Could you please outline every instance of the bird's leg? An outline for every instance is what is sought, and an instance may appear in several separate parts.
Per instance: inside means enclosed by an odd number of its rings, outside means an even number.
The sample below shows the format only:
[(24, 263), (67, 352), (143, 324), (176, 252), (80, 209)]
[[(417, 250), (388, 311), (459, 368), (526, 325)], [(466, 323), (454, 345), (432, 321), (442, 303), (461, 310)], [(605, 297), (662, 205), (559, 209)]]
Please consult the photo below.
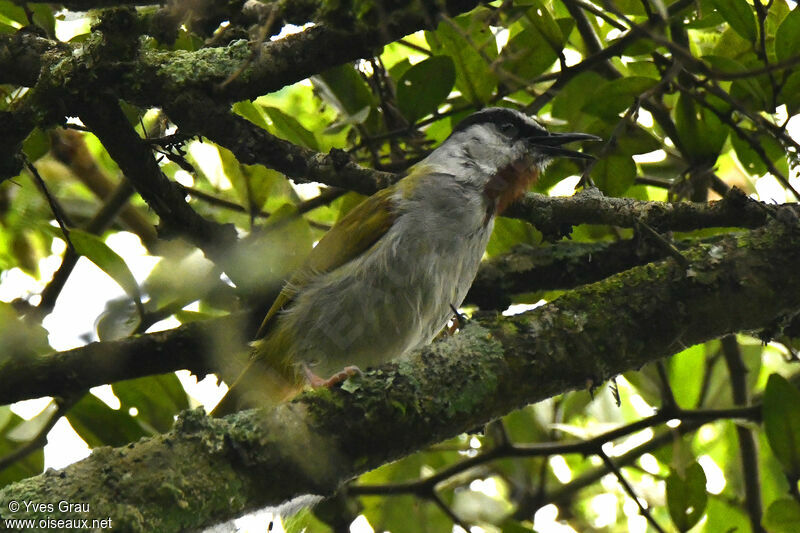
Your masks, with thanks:
[(344, 381), (350, 377), (361, 374), (361, 370), (356, 366), (347, 366), (341, 371), (334, 374), (326, 380), (318, 376), (304, 363), (302, 369), (305, 376), (312, 388), (318, 388), (323, 387), (330, 388)]
[(468, 318), (464, 314), (460, 313), (456, 307), (452, 304), (449, 305), (454, 314), (453, 324), (449, 327), (445, 329), (448, 335), (453, 335), (457, 330), (462, 329), (468, 323)]

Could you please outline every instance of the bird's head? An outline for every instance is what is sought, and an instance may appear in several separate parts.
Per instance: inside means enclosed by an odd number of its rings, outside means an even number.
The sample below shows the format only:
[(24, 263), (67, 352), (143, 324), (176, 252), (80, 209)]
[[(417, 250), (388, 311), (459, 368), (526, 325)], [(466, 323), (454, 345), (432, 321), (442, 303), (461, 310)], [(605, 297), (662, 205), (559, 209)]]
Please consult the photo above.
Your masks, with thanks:
[(473, 181), (472, 185), (483, 187), (485, 195), (497, 204), (495, 214), (501, 213), (505, 207), (524, 193), (550, 161), (558, 157), (582, 159), (594, 159), (589, 155), (563, 147), (567, 143), (583, 140), (601, 140), (596, 136), (580, 133), (560, 133), (550, 132), (532, 118), (519, 111), (507, 108), (487, 108), (471, 115), (460, 122), (440, 148), (442, 157), (463, 179)]

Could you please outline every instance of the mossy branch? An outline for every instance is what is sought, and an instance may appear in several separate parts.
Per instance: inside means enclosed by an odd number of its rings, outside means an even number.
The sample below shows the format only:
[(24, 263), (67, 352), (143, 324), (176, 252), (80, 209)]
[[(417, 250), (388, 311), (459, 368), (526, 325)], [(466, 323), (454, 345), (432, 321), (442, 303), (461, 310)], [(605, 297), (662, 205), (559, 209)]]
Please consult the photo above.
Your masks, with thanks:
[[(773, 223), (762, 229), (726, 237), (715, 244), (699, 244), (683, 252), (691, 267), (683, 268), (672, 259), (644, 265), (570, 292), (535, 311), (511, 317), (480, 315), (458, 334), (431, 345), (418, 354), (350, 379), (342, 389), (313, 391), (268, 412), (249, 411), (214, 421), (197, 412), (186, 413), (170, 433), (116, 449), (102, 448), (80, 463), (11, 485), (0, 491), (0, 505), (6, 508), (10, 499), (41, 501), (92, 501), (92, 514), (113, 518), (115, 531), (176, 531), (195, 528), (306, 494), (331, 494), (340, 484), (361, 473), (479, 425), (519, 407), (603, 380), (676, 352), (687, 346), (737, 331), (759, 329), (800, 308), (800, 275), (795, 267), (800, 257), (800, 232), (794, 225)], [(39, 517), (21, 512), (14, 517)]]

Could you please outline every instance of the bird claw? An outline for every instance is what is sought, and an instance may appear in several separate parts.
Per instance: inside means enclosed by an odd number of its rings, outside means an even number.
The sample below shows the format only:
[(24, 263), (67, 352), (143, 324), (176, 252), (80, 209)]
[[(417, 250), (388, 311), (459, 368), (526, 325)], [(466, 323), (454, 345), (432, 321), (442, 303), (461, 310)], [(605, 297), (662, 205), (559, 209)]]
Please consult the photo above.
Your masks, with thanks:
[(460, 313), (456, 307), (452, 304), (449, 305), (454, 314), (453, 321), (452, 325), (446, 328), (447, 335), (453, 335), (457, 330), (462, 329), (468, 323), (469, 319), (464, 314)]
[(361, 370), (356, 366), (347, 366), (341, 371), (334, 374), (327, 379), (322, 378), (313, 373), (313, 372), (307, 365), (303, 364), (302, 368), (306, 378), (312, 388), (318, 388), (323, 387), (330, 388), (344, 381), (350, 377), (362, 374)]

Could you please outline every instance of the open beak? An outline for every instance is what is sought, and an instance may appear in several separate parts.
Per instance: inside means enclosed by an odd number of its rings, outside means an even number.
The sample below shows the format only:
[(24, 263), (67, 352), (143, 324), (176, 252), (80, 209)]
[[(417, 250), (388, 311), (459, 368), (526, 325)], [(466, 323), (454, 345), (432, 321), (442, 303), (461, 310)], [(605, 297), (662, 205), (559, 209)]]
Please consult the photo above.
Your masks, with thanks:
[(550, 135), (544, 136), (539, 136), (528, 138), (531, 145), (545, 154), (555, 157), (562, 157), (591, 160), (595, 159), (593, 155), (561, 147), (565, 144), (577, 141), (601, 141), (602, 139), (594, 135), (579, 133), (551, 133)]

